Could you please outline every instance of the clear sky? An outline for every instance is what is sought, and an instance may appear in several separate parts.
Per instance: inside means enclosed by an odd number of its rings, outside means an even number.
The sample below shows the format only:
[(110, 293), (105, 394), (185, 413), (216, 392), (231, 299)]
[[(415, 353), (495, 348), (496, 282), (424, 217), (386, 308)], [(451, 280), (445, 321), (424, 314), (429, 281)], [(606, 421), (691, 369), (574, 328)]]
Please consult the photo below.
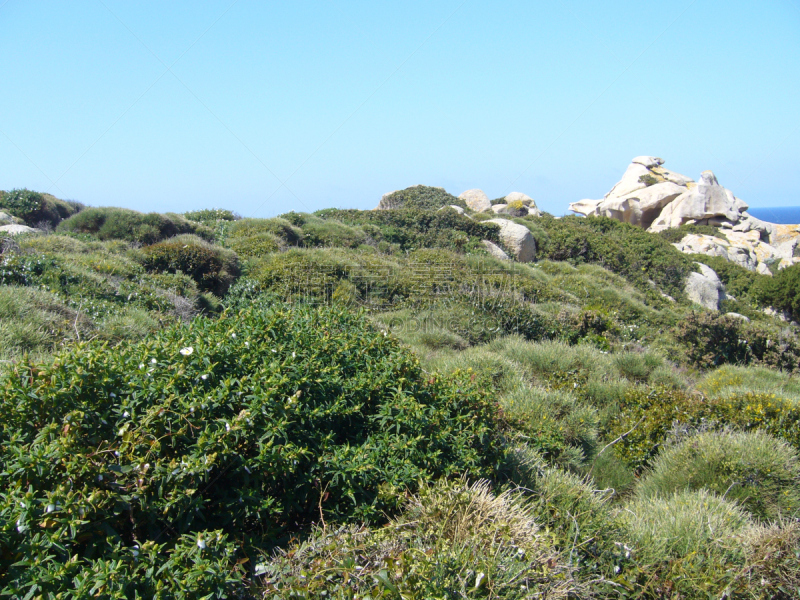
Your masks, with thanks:
[(696, 179), (705, 168), (752, 206), (800, 205), (800, 0), (552, 1), (478, 0), (332, 1), (181, 0), (124, 2), (120, 0), (0, 0), (0, 189), (26, 187), (96, 206), (123, 206), (143, 211), (180, 211), (223, 206), (247, 216), (270, 216), (291, 210), (311, 211), (327, 207), (374, 208), (383, 193), (420, 183), (444, 187), (456, 195), (468, 188), (483, 188), (491, 198), (522, 190), (550, 213), (565, 214), (569, 201), (602, 197), (619, 178), (632, 157), (644, 154), (662, 156), (668, 167)]

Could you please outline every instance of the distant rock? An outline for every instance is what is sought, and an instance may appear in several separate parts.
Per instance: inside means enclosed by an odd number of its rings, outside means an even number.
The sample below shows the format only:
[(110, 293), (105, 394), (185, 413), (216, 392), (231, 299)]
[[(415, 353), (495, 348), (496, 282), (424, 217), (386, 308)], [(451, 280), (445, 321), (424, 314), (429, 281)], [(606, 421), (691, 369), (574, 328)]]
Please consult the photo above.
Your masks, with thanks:
[(527, 215), (540, 216), (541, 212), (538, 208), (534, 200), (529, 196), (520, 192), (512, 192), (505, 196), (505, 203), (508, 205), (513, 205), (513, 203), (519, 202), (527, 208)]
[(687, 296), (691, 301), (704, 307), (710, 310), (719, 311), (720, 301), (726, 299), (725, 289), (723, 285), (715, 271), (709, 267), (700, 263), (695, 263), (700, 269), (700, 273), (693, 272), (689, 274), (685, 286), (685, 292)]
[(746, 316), (739, 313), (731, 312), (729, 312), (724, 314), (726, 315), (724, 316), (740, 320), (744, 322), (750, 322), (750, 319)]
[(799, 262), (800, 225), (778, 225), (756, 219), (746, 212), (748, 205), (719, 183), (712, 171), (704, 171), (697, 183), (685, 176), (665, 169), (661, 158), (650, 156), (640, 156), (633, 159), (622, 178), (601, 200), (583, 200), (570, 204), (570, 210), (585, 216), (604, 216), (642, 227), (653, 233), (687, 224), (708, 225), (719, 227), (720, 236), (688, 235), (675, 245), (682, 252), (721, 256), (751, 270), (770, 275), (775, 268), (783, 268)]
[(40, 233), (44, 230), (29, 227), (24, 225), (18, 224), (9, 224), (7, 225), (0, 226), (0, 233), (5, 233), (10, 235), (14, 235), (26, 233)]
[(483, 212), (490, 211), (492, 207), (491, 203), (487, 195), (481, 189), (470, 189), (459, 195), (459, 198), (465, 201), (469, 209), (475, 212)]
[(536, 246), (535, 241), (529, 229), (523, 225), (515, 223), (506, 219), (499, 218), (485, 221), (485, 223), (493, 223), (500, 226), (499, 236), (504, 245), (511, 251), (516, 259), (521, 262), (530, 262), (536, 259)]
[(492, 205), (491, 209), (496, 214), (505, 214), (514, 217), (522, 217), (529, 214), (529, 208), (518, 202), (515, 202), (511, 204), (500, 204)]
[(488, 240), (482, 240), (483, 245), (492, 256), (501, 260), (511, 260), (507, 253), (498, 246), (492, 242)]

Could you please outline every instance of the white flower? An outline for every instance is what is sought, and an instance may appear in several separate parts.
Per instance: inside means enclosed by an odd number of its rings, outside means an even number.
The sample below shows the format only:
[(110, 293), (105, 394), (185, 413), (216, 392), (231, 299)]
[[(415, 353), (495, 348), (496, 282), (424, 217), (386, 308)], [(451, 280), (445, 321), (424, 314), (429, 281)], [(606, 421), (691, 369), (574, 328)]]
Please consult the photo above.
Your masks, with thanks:
[(276, 349), (272, 349), (271, 352), (276, 353), (277, 353), (277, 350)]
[(150, 362), (152, 363), (150, 364), (157, 364), (157, 360), (156, 358), (152, 358)]
[(230, 431), (231, 428), (229, 424), (227, 423), (225, 424), (226, 430), (226, 431)]
[(236, 338), (236, 334), (234, 332), (233, 334), (232, 332), (231, 337), (235, 339)]
[(144, 363), (140, 363), (139, 368), (140, 369), (144, 369), (145, 367)]
[(296, 353), (294, 352), (292, 352), (292, 357), (294, 358), (296, 357)]
[(483, 572), (479, 572), (476, 577), (475, 588), (476, 589), (480, 587), (482, 581), (485, 577), (485, 575)]
[(123, 417), (127, 417), (126, 418), (130, 416), (129, 412), (128, 411), (124, 411), (123, 416)]
[(245, 344), (245, 346), (249, 348), (249, 344), (250, 346), (249, 342), (246, 341)]
[(201, 537), (199, 540), (198, 538), (197, 544), (198, 548), (203, 549), (204, 549), (207, 547), (205, 542)]
[(109, 395), (110, 398), (116, 398), (116, 394), (112, 392)]
[(201, 379), (203, 380), (207, 380), (208, 376), (207, 374), (203, 374), (202, 376), (201, 374)]
[(51, 513), (55, 511), (55, 505), (51, 504), (49, 504), (46, 508), (46, 513)]
[(187, 356), (191, 355), (193, 352), (193, 347), (185, 347), (180, 350), (180, 354)]

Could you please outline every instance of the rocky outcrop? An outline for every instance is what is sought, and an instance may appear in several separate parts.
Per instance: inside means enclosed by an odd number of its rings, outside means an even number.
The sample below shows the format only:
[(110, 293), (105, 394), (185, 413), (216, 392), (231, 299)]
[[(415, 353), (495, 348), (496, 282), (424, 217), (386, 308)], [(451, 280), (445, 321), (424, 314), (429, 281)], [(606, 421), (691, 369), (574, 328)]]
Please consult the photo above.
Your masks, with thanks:
[(493, 208), (487, 195), (481, 189), (470, 189), (459, 195), (459, 198), (465, 201), (469, 209), (475, 212), (484, 212), (489, 211)]
[(511, 260), (507, 253), (494, 243), (488, 240), (482, 240), (483, 245), (492, 256), (501, 260)]
[(0, 233), (4, 233), (10, 235), (15, 235), (25, 233), (40, 233), (43, 231), (41, 229), (33, 228), (23, 225), (19, 224), (9, 224), (7, 225), (0, 226)]
[(529, 229), (523, 225), (515, 223), (506, 219), (499, 218), (485, 221), (485, 223), (493, 223), (500, 226), (499, 237), (506, 248), (510, 250), (516, 259), (521, 262), (530, 262), (536, 259), (536, 246), (535, 241)]
[(774, 269), (781, 268), (800, 262), (797, 249), (800, 244), (800, 225), (777, 225), (756, 219), (746, 212), (748, 205), (719, 183), (712, 171), (703, 172), (698, 182), (663, 168), (663, 159), (650, 156), (641, 156), (633, 159), (620, 181), (600, 200), (581, 200), (570, 205), (571, 211), (587, 216), (604, 216), (642, 227), (651, 232), (657, 232), (687, 224), (710, 225), (720, 228), (720, 236), (698, 235), (687, 235), (675, 246), (683, 252), (723, 257), (744, 267), (765, 274), (771, 274)]
[(725, 289), (717, 274), (709, 267), (700, 263), (695, 263), (700, 269), (700, 273), (694, 272), (690, 273), (686, 281), (685, 288), (685, 292), (687, 296), (691, 301), (708, 309), (718, 311), (720, 305), (720, 301), (726, 299)]

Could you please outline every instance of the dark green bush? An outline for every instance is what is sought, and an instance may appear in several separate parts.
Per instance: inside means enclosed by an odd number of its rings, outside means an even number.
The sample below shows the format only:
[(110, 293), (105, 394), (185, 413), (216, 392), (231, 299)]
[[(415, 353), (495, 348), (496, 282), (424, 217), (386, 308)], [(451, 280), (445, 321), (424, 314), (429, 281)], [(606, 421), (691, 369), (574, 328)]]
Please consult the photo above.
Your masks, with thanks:
[(706, 312), (699, 313), (691, 311), (677, 327), (676, 336), (686, 348), (686, 355), (690, 363), (703, 368), (708, 368), (725, 364), (747, 364), (750, 359), (750, 350), (746, 341), (741, 336), (742, 321), (737, 318)]
[(706, 235), (714, 237), (726, 238), (719, 228), (708, 225), (684, 224), (679, 227), (666, 229), (657, 234), (670, 243), (679, 243), (686, 235), (695, 234)]
[(182, 234), (195, 234), (207, 240), (213, 240), (213, 231), (202, 225), (188, 221), (179, 215), (172, 214), (164, 215), (157, 213), (144, 214), (132, 210), (119, 208), (89, 208), (60, 223), (57, 230), (62, 233), (89, 234), (101, 240), (109, 240), (114, 239), (145, 244), (153, 244), (167, 238)]
[(0, 193), (0, 209), (12, 215), (24, 220), (26, 224), (33, 227), (54, 228), (63, 220), (80, 211), (84, 207), (78, 203), (69, 203), (58, 199), (49, 194), (44, 194), (22, 188)]
[(318, 217), (325, 219), (334, 219), (348, 225), (364, 226), (372, 225), (377, 228), (370, 231), (370, 236), (374, 241), (394, 245), (401, 251), (410, 251), (422, 248), (444, 248), (461, 251), (471, 245), (477, 248), (483, 239), (498, 242), (499, 227), (493, 224), (484, 224), (452, 211), (405, 209), (366, 211), (330, 209), (315, 212)]
[[(0, 587), (8, 595), (37, 584), (41, 595), (69, 594), (76, 579), (98, 578), (93, 571), (105, 568), (115, 585), (134, 575), (139, 589), (162, 589), (167, 596), (174, 580), (195, 568), (190, 564), (221, 549), (227, 570), (212, 566), (207, 582), (231, 573), (238, 561), (323, 517), (326, 522), (382, 520), (402, 503), (404, 490), (443, 476), (489, 477), (504, 458), (492, 399), (463, 373), (443, 378), (424, 373), (415, 358), (395, 340), (372, 328), (363, 318), (335, 309), (253, 308), (215, 320), (197, 319), (187, 326), (169, 328), (140, 343), (119, 346), (113, 353), (97, 342), (73, 348), (47, 365), (18, 365), (0, 380), (0, 472), (6, 473), (0, 497)], [(152, 569), (135, 569), (136, 556), (159, 543)], [(183, 566), (178, 557), (189, 548), (183, 540), (197, 541)], [(228, 552), (224, 535), (240, 550)], [(120, 551), (131, 558), (116, 562)], [(161, 572), (175, 564), (169, 578)], [(219, 583), (216, 598), (225, 595)]]
[(204, 243), (199, 239), (193, 241), (177, 239), (162, 242), (143, 248), (143, 265), (148, 272), (183, 273), (190, 276), (198, 285), (200, 290), (211, 292), (219, 296), (224, 296), (230, 286), (239, 275), (238, 257), (231, 251)]
[(257, 219), (250, 218), (237, 221), (233, 224), (230, 230), (228, 240), (232, 245), (236, 240), (259, 235), (265, 233), (271, 234), (282, 240), (285, 245), (292, 246), (298, 246), (303, 238), (302, 231), (285, 219), (281, 218), (265, 219)]
[(463, 208), (467, 208), (466, 204), (463, 200), (448, 193), (442, 188), (418, 185), (386, 195), (382, 200), (383, 209), (397, 209), (401, 208), (410, 209), (437, 210), (443, 206), (452, 205), (456, 205)]
[(652, 280), (665, 292), (675, 298), (683, 297), (684, 280), (693, 269), (691, 260), (672, 246), (660, 236), (648, 233), (640, 228), (605, 217), (587, 217), (568, 216), (559, 219), (543, 216), (536, 219), (536, 224), (547, 232), (549, 243), (539, 257), (559, 261), (569, 261), (576, 264), (584, 262), (599, 264), (613, 272), (623, 276), (642, 290), (648, 292)]
[(794, 320), (800, 320), (800, 263), (778, 271), (773, 276), (760, 279), (754, 287), (754, 294), (761, 303), (779, 310), (788, 312)]

